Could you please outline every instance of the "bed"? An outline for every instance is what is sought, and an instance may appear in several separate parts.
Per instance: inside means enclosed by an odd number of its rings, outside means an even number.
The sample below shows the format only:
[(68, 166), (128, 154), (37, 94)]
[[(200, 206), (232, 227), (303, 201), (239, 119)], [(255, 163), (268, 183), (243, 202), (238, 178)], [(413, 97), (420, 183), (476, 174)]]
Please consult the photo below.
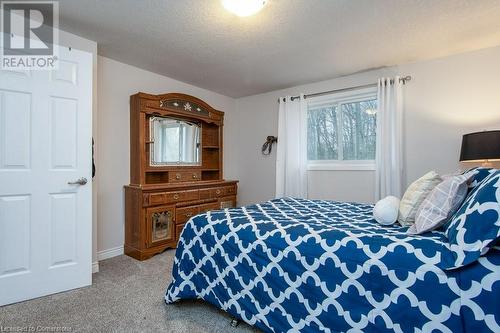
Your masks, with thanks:
[(456, 256), (450, 248), (445, 232), (435, 231), (421, 235), (408, 235), (405, 227), (379, 225), (372, 218), (372, 205), (329, 201), (283, 198), (245, 207), (214, 211), (196, 216), (189, 221), (182, 232), (175, 257), (172, 283), (168, 286), (165, 296), (166, 303), (172, 303), (182, 299), (202, 299), (238, 318), (266, 332), (393, 332), (489, 332), (500, 332), (500, 247), (491, 245), (488, 252), (466, 265), (456, 267)]

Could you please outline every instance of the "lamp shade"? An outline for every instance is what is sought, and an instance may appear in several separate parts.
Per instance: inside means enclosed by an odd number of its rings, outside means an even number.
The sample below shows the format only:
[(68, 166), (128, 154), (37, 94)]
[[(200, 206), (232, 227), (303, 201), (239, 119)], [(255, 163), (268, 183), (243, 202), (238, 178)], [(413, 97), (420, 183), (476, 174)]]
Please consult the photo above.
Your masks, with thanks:
[(466, 161), (489, 160), (500, 159), (500, 130), (496, 130), (492, 131), (487, 131), (465, 134), (463, 136), (460, 157), (460, 161)]

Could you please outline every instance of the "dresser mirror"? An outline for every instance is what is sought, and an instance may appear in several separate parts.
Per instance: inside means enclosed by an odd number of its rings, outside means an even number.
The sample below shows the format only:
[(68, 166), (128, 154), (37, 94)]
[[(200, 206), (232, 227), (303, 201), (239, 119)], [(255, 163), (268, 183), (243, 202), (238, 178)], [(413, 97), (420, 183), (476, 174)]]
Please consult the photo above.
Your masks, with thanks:
[(194, 166), (201, 165), (200, 146), (201, 128), (201, 124), (173, 118), (165, 117), (151, 117), (150, 120), (151, 145), (150, 164), (152, 166), (181, 165), (190, 165)]

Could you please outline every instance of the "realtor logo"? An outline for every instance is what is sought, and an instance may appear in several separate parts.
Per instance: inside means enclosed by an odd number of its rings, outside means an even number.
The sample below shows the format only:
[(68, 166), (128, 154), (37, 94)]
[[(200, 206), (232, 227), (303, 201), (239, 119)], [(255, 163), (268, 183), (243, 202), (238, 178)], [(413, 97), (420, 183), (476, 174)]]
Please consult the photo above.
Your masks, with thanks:
[(1, 53), (1, 68), (13, 70), (40, 69), (46, 69), (51, 70), (57, 68), (58, 30), (58, 1), (1, 1), (1, 16), (2, 20), (1, 27), (2, 34)]

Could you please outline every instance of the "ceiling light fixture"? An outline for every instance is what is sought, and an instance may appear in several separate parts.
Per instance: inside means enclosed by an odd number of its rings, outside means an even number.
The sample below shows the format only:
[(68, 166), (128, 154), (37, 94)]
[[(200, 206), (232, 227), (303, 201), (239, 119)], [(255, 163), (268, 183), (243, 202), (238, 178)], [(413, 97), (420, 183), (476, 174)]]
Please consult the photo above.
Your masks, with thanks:
[(233, 13), (238, 16), (243, 17), (250, 16), (255, 14), (261, 10), (265, 5), (267, 1), (265, 0), (221, 0), (223, 6), (227, 10)]

